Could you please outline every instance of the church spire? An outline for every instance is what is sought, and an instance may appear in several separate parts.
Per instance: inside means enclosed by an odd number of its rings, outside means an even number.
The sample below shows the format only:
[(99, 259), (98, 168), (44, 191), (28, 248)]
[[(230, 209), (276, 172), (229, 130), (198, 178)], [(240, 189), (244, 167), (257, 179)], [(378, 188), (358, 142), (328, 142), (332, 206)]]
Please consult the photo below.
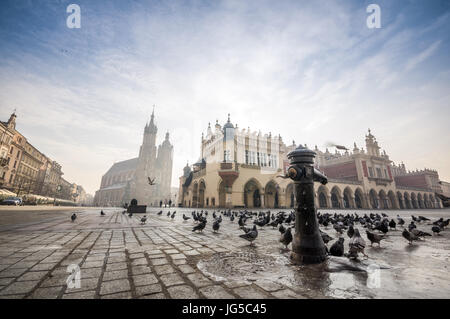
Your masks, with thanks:
[(155, 125), (154, 116), (154, 111), (155, 105), (153, 105), (153, 108), (151, 116), (150, 121), (146, 127), (146, 132), (156, 134), (157, 132), (157, 126)]
[(150, 123), (153, 123), (154, 121), (154, 113), (155, 105), (153, 105), (153, 107), (151, 117)]

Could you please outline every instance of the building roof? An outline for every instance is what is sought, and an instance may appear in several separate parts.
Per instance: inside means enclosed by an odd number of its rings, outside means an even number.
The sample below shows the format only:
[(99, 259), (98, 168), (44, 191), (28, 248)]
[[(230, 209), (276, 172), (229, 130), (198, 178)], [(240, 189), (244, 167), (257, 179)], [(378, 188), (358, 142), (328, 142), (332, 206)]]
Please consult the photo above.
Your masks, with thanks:
[(105, 188), (101, 188), (100, 191), (111, 190), (115, 190), (125, 188), (127, 187), (127, 183), (116, 183), (118, 184), (114, 184), (109, 186)]
[(106, 173), (105, 175), (110, 174), (115, 174), (121, 172), (127, 171), (134, 170), (137, 168), (138, 160), (138, 158), (133, 158), (131, 159), (119, 162), (114, 163), (111, 167)]
[(228, 118), (227, 122), (223, 127), (224, 132), (227, 130), (225, 129), (232, 128), (234, 129), (234, 127), (230, 120), (230, 114), (228, 114)]

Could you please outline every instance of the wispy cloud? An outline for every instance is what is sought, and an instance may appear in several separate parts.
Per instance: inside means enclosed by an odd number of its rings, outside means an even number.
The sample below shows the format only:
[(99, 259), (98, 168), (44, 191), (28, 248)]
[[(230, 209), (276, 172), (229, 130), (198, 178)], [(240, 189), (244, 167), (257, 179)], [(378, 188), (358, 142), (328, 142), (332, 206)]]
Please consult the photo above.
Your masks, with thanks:
[(417, 55), (409, 59), (406, 65), (406, 71), (409, 71), (414, 68), (419, 64), (426, 60), (428, 58), (433, 55), (433, 53), (437, 50), (441, 43), (441, 40), (437, 40), (424, 50)]
[[(258, 5), (243, 1), (193, 1), (189, 2), (117, 1), (99, 2), (79, 1), (82, 11), (82, 29), (70, 30), (65, 27), (65, 7), (69, 1), (34, 3), (20, 7), (13, 1), (3, 5), (0, 21), (0, 115), (4, 119), (17, 106), (19, 128), (42, 151), (62, 164), (67, 179), (81, 184), (92, 193), (98, 188), (101, 176), (113, 162), (137, 156), (144, 126), (149, 117), (152, 105), (156, 103), (156, 118), (159, 130), (158, 141), (162, 140), (166, 131), (170, 131), (175, 150), (172, 184), (176, 186), (183, 166), (198, 159), (201, 132), (205, 132), (208, 122), (224, 122), (228, 112), (239, 127), (281, 134), (287, 144), (293, 140), (321, 147), (332, 137), (342, 145), (362, 144), (364, 131), (370, 126), (395, 161), (403, 160), (411, 168), (429, 166), (437, 168), (445, 180), (450, 178), (450, 167), (424, 152), (417, 154), (420, 149), (447, 149), (450, 133), (445, 121), (448, 117), (449, 85), (449, 20), (448, 6), (445, 11), (431, 10), (426, 4), (381, 2), (383, 22), (382, 29), (370, 30), (365, 26), (366, 12), (360, 1), (258, 1)], [(411, 127), (423, 128), (412, 132)]]

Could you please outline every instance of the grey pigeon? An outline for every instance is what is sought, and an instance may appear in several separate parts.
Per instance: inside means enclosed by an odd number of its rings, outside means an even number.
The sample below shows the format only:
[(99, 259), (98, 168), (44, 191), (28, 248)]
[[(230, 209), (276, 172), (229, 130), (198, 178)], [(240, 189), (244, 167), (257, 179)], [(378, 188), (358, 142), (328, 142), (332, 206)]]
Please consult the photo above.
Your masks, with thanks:
[(376, 244), (380, 245), (381, 240), (385, 238), (384, 235), (376, 234), (371, 232), (367, 230), (366, 231), (367, 237), (371, 243), (371, 247), (373, 244), (374, 243), (378, 243)]
[(220, 226), (220, 222), (221, 221), (218, 220), (214, 221), (214, 222), (212, 227), (214, 232), (217, 232), (219, 230)]
[(329, 253), (333, 256), (341, 257), (344, 253), (344, 238), (341, 237), (335, 242), (333, 244), (330, 248)]
[(431, 234), (421, 231), (415, 228), (416, 229), (412, 229), (410, 232), (416, 236), (419, 237), (432, 236)]
[(287, 246), (292, 242), (293, 237), (291, 231), (291, 227), (290, 227), (281, 235), (280, 242), (285, 245), (285, 246), (287, 250)]
[(323, 241), (326, 245), (330, 240), (334, 239), (331, 237), (326, 233), (320, 230), (319, 230)]
[(419, 240), (420, 238), (411, 233), (406, 229), (404, 229), (402, 233), (402, 235), (405, 239), (409, 241), (409, 244), (413, 244), (411, 243), (415, 240)]
[(432, 228), (432, 232), (435, 234), (440, 235), (439, 233), (441, 232), (441, 228), (438, 226), (433, 226)]
[(350, 246), (349, 253), (349, 257), (352, 258), (356, 258), (358, 257), (358, 253), (361, 252), (365, 257), (369, 257), (364, 253), (365, 246), (365, 242), (363, 238), (361, 236), (358, 229), (355, 229), (355, 232), (349, 243), (349, 248)]
[(252, 245), (254, 240), (256, 239), (258, 235), (258, 231), (256, 227), (256, 225), (254, 225), (252, 229), (248, 232), (244, 234), (238, 236), (248, 241), (250, 241), (250, 245)]
[(192, 231), (194, 231), (192, 232), (198, 231), (202, 232), (206, 225), (206, 221), (204, 220), (203, 219), (200, 223), (195, 226), (194, 227)]

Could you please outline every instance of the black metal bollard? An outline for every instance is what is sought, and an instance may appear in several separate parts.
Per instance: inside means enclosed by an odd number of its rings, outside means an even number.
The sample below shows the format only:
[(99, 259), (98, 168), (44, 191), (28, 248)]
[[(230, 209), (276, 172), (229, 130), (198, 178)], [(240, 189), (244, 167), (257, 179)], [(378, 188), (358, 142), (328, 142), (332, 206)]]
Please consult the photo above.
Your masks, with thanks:
[(314, 181), (318, 181), (323, 184), (327, 184), (327, 177), (313, 167), (316, 153), (302, 146), (298, 147), (287, 155), (291, 165), (288, 170), (287, 174), (295, 183), (296, 205), (295, 232), (292, 245), (291, 261), (295, 264), (311, 264), (320, 263), (326, 260), (327, 255), (325, 245), (320, 234), (316, 213), (314, 198)]

